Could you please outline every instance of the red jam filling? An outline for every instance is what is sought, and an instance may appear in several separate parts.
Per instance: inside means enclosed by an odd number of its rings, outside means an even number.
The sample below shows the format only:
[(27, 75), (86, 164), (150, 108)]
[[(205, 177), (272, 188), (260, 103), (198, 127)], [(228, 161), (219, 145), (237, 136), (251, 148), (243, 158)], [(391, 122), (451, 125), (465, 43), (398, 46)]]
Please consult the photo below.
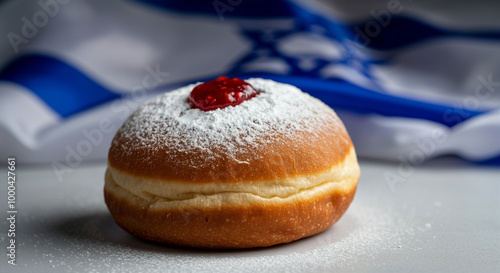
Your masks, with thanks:
[(240, 79), (236, 78), (230, 78), (222, 76), (214, 80), (206, 82), (194, 88), (189, 97), (189, 101), (193, 107), (197, 108), (203, 111), (209, 111), (217, 109), (221, 109), (230, 106), (235, 106), (240, 104), (245, 101), (255, 97), (258, 93), (251, 85)]

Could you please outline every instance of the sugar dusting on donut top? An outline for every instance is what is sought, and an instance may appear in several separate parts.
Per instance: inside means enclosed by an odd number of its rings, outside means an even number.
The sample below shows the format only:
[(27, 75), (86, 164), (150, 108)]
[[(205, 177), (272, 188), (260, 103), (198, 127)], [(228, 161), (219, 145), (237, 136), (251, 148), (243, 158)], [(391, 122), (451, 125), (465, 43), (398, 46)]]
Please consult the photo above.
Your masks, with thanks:
[[(188, 101), (191, 91), (201, 83), (186, 86), (159, 96), (147, 102), (137, 109), (119, 130), (112, 143), (112, 148), (119, 158), (133, 157), (137, 151), (148, 151), (140, 153), (145, 157), (139, 160), (143, 164), (153, 164), (159, 158), (185, 167), (194, 168), (206, 167), (215, 159), (231, 160), (245, 165), (259, 159), (259, 150), (266, 149), (266, 145), (273, 142), (281, 142), (291, 140), (291, 147), (301, 142), (313, 142), (325, 132), (321, 128), (334, 127), (332, 138), (336, 138), (340, 146), (346, 146), (349, 141), (343, 125), (330, 107), (293, 86), (264, 79), (254, 78), (246, 80), (259, 94), (237, 105), (209, 111), (204, 111), (194, 108)], [(203, 153), (203, 158), (183, 157), (182, 154)]]

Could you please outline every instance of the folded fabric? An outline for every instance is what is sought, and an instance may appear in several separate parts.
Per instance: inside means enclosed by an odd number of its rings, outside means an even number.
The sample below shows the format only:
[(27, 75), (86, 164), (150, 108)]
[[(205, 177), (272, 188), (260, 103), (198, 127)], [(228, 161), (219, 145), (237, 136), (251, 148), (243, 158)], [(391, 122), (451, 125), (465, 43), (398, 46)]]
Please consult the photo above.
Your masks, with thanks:
[[(208, 80), (221, 75), (244, 78), (261, 77), (292, 84), (322, 100), (336, 110), (345, 123), (361, 157), (409, 162), (412, 166), (439, 155), (457, 155), (471, 161), (500, 164), (500, 20), (491, 5), (500, 6), (499, 2), (491, 2), (489, 6), (474, 3), (477, 13), (464, 6), (451, 10), (438, 5), (417, 4), (410, 1), (363, 1), (346, 2), (266, 1), (165, 1), (155, 0), (121, 1), (96, 1), (41, 0), (37, 2), (27, 1), (9, 1), (0, 6), (0, 30), (7, 39), (0, 40), (0, 157), (16, 156), (20, 162), (43, 162), (52, 164), (59, 178), (85, 160), (106, 158), (111, 139), (121, 124), (138, 105), (151, 97), (189, 83)], [(464, 16), (489, 17), (470, 21), (470, 25), (464, 24)], [(359, 15), (359, 6), (369, 10)]]

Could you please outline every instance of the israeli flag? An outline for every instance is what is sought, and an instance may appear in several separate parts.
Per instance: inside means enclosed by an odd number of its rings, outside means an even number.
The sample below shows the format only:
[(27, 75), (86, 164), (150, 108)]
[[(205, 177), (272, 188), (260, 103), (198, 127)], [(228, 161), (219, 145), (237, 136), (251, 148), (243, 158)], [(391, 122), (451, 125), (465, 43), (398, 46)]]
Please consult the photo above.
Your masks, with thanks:
[(242, 0), (181, 1), (161, 0), (36, 0), (11, 0), (0, 3), (0, 144), (0, 157), (16, 156), (20, 163), (50, 163), (60, 176), (86, 160), (105, 159), (112, 137), (124, 120), (145, 100), (189, 83), (209, 80), (221, 75), (244, 78), (261, 77), (292, 84), (320, 99), (335, 109), (346, 125), (360, 157), (389, 160), (419, 164), (428, 159), (444, 155), (455, 155), (470, 161), (500, 165), (500, 1), (475, 1), (472, 5), (465, 1), (360, 0), (356, 1)]

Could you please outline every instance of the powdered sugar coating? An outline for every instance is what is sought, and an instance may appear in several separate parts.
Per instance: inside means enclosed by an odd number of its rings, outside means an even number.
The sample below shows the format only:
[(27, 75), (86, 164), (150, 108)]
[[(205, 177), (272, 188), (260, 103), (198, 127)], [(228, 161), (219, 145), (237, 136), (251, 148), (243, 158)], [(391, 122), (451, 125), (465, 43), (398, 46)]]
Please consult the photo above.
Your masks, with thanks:
[[(303, 136), (300, 132), (307, 132), (308, 141), (313, 141), (322, 131), (317, 129), (327, 126), (331, 127), (344, 128), (333, 110), (320, 101), (301, 91), (293, 86), (268, 80), (255, 78), (246, 80), (260, 93), (255, 97), (238, 105), (206, 112), (191, 107), (187, 100), (193, 88), (200, 83), (190, 85), (161, 95), (144, 104), (123, 124), (114, 140), (113, 145), (124, 145), (122, 151), (131, 151), (145, 149), (151, 151), (151, 157), (156, 157), (155, 152), (162, 153), (163, 158), (194, 168), (209, 164), (217, 157), (224, 157), (224, 160), (233, 160), (241, 164), (248, 164), (250, 156), (258, 157), (259, 153), (251, 152), (261, 149), (270, 142), (285, 141)], [(191, 157), (183, 157), (178, 155), (197, 153), (203, 154), (204, 161), (190, 162)], [(340, 137), (339, 141), (348, 141)], [(162, 146), (169, 147), (165, 151)], [(147, 161), (151, 158), (143, 158)]]

